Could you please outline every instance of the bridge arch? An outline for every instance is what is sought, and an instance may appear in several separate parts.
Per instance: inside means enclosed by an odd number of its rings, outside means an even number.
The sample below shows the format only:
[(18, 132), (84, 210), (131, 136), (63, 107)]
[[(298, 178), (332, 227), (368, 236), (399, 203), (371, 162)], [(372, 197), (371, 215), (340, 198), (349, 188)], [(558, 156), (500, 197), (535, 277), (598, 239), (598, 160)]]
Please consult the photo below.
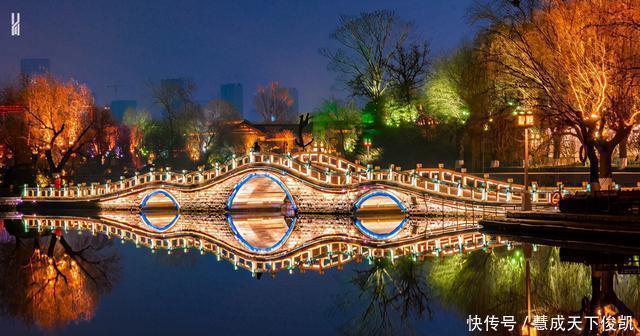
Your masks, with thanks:
[(407, 208), (398, 196), (387, 190), (381, 189), (377, 189), (364, 194), (355, 202), (353, 207), (354, 217), (354, 223), (359, 230), (370, 238), (381, 240), (392, 238), (401, 230), (408, 221)]
[(291, 218), (290, 222), (286, 224), (286, 218), (282, 217), (280, 218), (288, 227), (282, 235), (276, 242), (257, 239), (246, 238), (241, 229), (234, 221), (232, 214), (226, 214), (228, 224), (236, 238), (243, 245), (252, 252), (263, 253), (268, 253), (276, 250), (283, 245), (292, 233), (296, 223), (297, 217)]
[(180, 217), (180, 205), (174, 196), (165, 190), (161, 189), (157, 189), (152, 191), (143, 198), (139, 206), (140, 210), (140, 216), (143, 222), (149, 227), (156, 231), (161, 232), (169, 230), (177, 222)]
[(227, 201), (227, 210), (260, 209), (270, 209), (281, 208), (287, 201), (295, 213), (297, 210), (297, 205), (293, 196), (284, 183), (274, 175), (264, 172), (256, 172), (249, 174), (234, 186), (233, 190)]
[(376, 189), (364, 194), (354, 203), (353, 207), (353, 211), (355, 212), (368, 209), (373, 210), (375, 209), (382, 210), (388, 209), (391, 201), (403, 212), (409, 211), (400, 198), (390, 191), (382, 189)]

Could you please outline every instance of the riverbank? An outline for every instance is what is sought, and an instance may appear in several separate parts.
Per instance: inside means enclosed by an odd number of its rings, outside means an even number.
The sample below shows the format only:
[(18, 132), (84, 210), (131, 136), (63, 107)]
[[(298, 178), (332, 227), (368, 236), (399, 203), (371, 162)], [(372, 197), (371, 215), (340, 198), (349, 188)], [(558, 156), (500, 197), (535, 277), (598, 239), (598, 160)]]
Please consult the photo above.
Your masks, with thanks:
[(557, 237), (562, 240), (576, 240), (581, 239), (596, 240), (604, 242), (616, 242), (637, 241), (640, 237), (640, 216), (605, 215), (601, 214), (574, 214), (549, 211), (516, 211), (507, 213), (505, 218), (487, 218), (479, 221), (485, 232), (496, 234), (515, 234), (542, 237)]

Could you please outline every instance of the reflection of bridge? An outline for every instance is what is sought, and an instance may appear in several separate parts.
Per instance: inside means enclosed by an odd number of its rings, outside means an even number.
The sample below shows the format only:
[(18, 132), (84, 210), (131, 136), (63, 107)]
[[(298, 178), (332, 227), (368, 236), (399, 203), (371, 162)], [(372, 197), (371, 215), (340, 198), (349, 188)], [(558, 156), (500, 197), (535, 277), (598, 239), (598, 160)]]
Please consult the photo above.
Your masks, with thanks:
[(243, 268), (255, 273), (274, 273), (284, 270), (304, 272), (308, 270), (322, 271), (329, 268), (338, 267), (352, 261), (359, 261), (369, 258), (389, 258), (393, 260), (402, 256), (420, 258), (459, 253), (505, 244), (499, 237), (494, 240), (476, 231), (477, 227), (474, 223), (438, 222), (422, 222), (411, 219), (411, 223), (403, 227), (402, 232), (390, 240), (379, 242), (372, 241), (357, 231), (347, 218), (340, 218), (324, 216), (301, 217), (294, 232), (277, 252), (265, 253), (254, 253), (232, 238), (232, 233), (222, 216), (183, 216), (171, 230), (164, 232), (156, 232), (147, 228), (136, 215), (125, 213), (108, 213), (100, 218), (25, 216), (23, 220), (26, 229), (41, 231), (59, 229), (66, 231), (79, 231), (105, 235), (111, 238), (115, 238), (149, 248), (153, 251), (165, 250), (169, 253), (186, 253), (191, 250), (215, 254), (219, 260), (224, 259), (230, 262), (237, 268)]
[[(299, 212), (316, 213), (350, 213), (357, 201), (369, 193), (381, 190), (398, 198), (410, 213), (419, 214), (450, 212), (475, 212), (489, 209), (502, 213), (506, 207), (519, 205), (523, 186), (479, 177), (442, 168), (421, 168), (401, 171), (399, 167), (380, 168), (360, 165), (323, 152), (309, 152), (292, 155), (263, 154), (251, 153), (205, 171), (183, 172), (155, 171), (114, 182), (59, 188), (25, 188), (23, 198), (27, 201), (67, 202), (86, 201), (95, 202), (99, 208), (116, 209), (133, 209), (138, 207), (145, 196), (156, 189), (164, 189), (175, 199), (181, 208), (188, 210), (221, 210), (253, 204), (275, 207), (282, 205), (277, 202), (278, 192), (285, 192), (289, 201)], [(555, 188), (537, 188), (533, 193), (533, 203), (542, 206), (550, 203)], [(235, 198), (235, 206), (229, 199), (232, 194)]]

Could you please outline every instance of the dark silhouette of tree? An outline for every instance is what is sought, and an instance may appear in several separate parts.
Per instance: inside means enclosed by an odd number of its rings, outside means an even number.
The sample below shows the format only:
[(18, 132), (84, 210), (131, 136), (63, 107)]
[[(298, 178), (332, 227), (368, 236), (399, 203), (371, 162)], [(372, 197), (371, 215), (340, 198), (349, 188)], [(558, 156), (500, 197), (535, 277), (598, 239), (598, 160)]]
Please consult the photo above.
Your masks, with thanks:
[(388, 335), (405, 334), (406, 329), (410, 329), (411, 319), (421, 319), (426, 311), (430, 319), (432, 312), (429, 306), (429, 300), (425, 266), (424, 260), (418, 261), (408, 256), (404, 256), (396, 259), (393, 264), (389, 258), (373, 258), (371, 267), (364, 270), (356, 270), (351, 282), (357, 288), (355, 303), (345, 304), (345, 308), (354, 309), (350, 305), (362, 303), (366, 307), (362, 313), (348, 322), (343, 328), (346, 333), (358, 335), (364, 334), (369, 335)]
[(388, 70), (391, 81), (391, 86), (397, 100), (402, 102), (407, 105), (414, 104), (416, 100), (420, 95), (420, 91), (426, 79), (430, 64), (429, 59), (429, 46), (426, 42), (421, 45), (413, 42), (406, 47), (401, 44), (397, 44), (391, 60), (388, 65)]
[(183, 139), (181, 131), (185, 121), (193, 117), (198, 112), (198, 107), (192, 98), (192, 94), (195, 89), (195, 84), (189, 79), (182, 78), (178, 79), (166, 79), (157, 84), (152, 85), (152, 92), (156, 103), (162, 107), (163, 117), (166, 123), (166, 132), (169, 133), (164, 135), (168, 141), (168, 145), (169, 157), (173, 157), (181, 139)]
[(379, 101), (389, 84), (389, 65), (396, 51), (396, 46), (402, 45), (408, 37), (411, 28), (411, 24), (400, 19), (395, 12), (386, 10), (380, 10), (368, 13), (362, 13), (357, 16), (350, 16), (344, 15), (340, 17), (338, 26), (331, 36), (339, 45), (337, 50), (322, 49), (321, 53), (329, 58), (329, 68), (339, 74), (339, 78), (351, 91), (353, 95), (366, 97), (373, 101)]

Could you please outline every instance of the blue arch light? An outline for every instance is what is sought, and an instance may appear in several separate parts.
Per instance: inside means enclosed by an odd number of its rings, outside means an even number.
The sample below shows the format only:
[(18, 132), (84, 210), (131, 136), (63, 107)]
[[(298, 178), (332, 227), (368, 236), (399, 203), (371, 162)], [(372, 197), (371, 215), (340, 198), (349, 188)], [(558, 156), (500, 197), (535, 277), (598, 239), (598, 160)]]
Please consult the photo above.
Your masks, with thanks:
[[(168, 192), (162, 189), (158, 189), (146, 195), (143, 199), (139, 206), (141, 210), (140, 215), (141, 218), (144, 223), (151, 228), (159, 232), (163, 232), (171, 228), (178, 220), (180, 216), (180, 206), (176, 199)], [(144, 212), (146, 206), (149, 199), (153, 196), (158, 194), (162, 194), (171, 200), (177, 211), (175, 216), (167, 225), (160, 227), (153, 224), (148, 218)]]
[[(365, 201), (373, 197), (377, 196), (381, 196), (389, 198), (401, 209), (401, 211), (406, 213), (408, 209), (406, 207), (403, 203), (397, 196), (390, 192), (385, 190), (375, 190), (366, 194), (357, 200), (353, 207), (353, 211), (357, 212)], [(404, 226), (407, 221), (408, 221), (408, 217), (404, 217), (400, 223), (389, 233), (382, 234), (374, 232), (368, 229), (363, 225), (361, 220), (355, 217), (354, 222), (357, 228), (366, 235), (374, 239), (382, 240), (391, 238), (397, 234)]]
[(384, 190), (375, 190), (366, 194), (356, 201), (353, 207), (354, 212), (355, 211), (359, 210), (361, 206), (364, 202), (370, 198), (377, 196), (383, 196), (392, 199), (401, 210), (403, 212), (407, 212), (407, 208), (399, 198), (392, 193), (388, 191)]
[(257, 177), (266, 177), (268, 178), (280, 186), (280, 187), (285, 193), (287, 198), (293, 207), (294, 211), (297, 211), (297, 207), (295, 202), (291, 194), (286, 187), (282, 181), (270, 174), (266, 173), (251, 173), (244, 178), (234, 187), (233, 191), (228, 200), (227, 205), (227, 209), (231, 210), (232, 205), (235, 198), (240, 189), (250, 180)]
[(273, 251), (281, 247), (291, 234), (296, 223), (297, 217), (293, 217), (290, 224), (288, 229), (281, 239), (273, 245), (268, 247), (263, 248), (254, 246), (249, 243), (239, 232), (233, 222), (231, 214), (226, 214), (227, 220), (230, 227), (235, 236), (245, 247), (253, 252), (264, 253), (268, 253)]
[(374, 239), (381, 240), (392, 238), (394, 236), (402, 229), (407, 221), (408, 221), (409, 217), (404, 217), (395, 229), (388, 233), (382, 234), (377, 233), (372, 231), (368, 229), (362, 224), (361, 220), (356, 217), (354, 221), (357, 228), (366, 235)]

